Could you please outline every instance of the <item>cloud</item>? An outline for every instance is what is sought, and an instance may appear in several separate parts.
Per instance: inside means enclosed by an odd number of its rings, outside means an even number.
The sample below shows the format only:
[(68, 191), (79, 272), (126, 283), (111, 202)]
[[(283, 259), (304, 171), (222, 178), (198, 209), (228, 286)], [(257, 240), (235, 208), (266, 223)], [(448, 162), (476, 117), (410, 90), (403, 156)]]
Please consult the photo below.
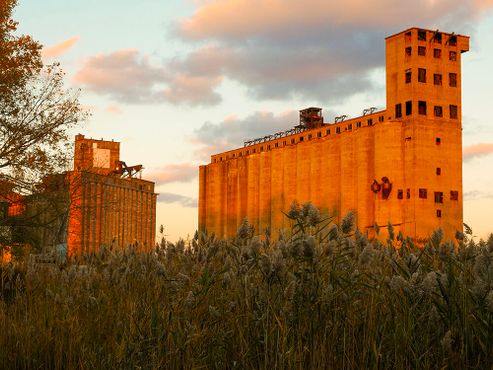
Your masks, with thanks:
[(198, 206), (198, 201), (197, 199), (173, 193), (160, 193), (158, 197), (158, 202), (161, 203), (178, 203), (187, 208), (197, 208)]
[(493, 198), (493, 193), (489, 192), (486, 192), (478, 190), (473, 190), (464, 193), (464, 201), (476, 200), (481, 199), (489, 199)]
[(451, 32), (471, 32), (476, 19), (492, 8), (493, 2), (476, 0), (465, 2), (461, 0), (419, 0), (412, 2), (398, 2), (391, 0), (362, 1), (356, 0), (217, 0), (197, 3), (196, 12), (177, 25), (177, 34), (187, 43), (201, 47), (181, 58), (182, 73), (188, 73), (192, 76), (207, 73), (213, 73), (238, 82), (244, 86), (252, 97), (259, 99), (285, 99), (294, 98), (311, 99), (315, 103), (335, 103), (360, 92), (371, 92), (374, 87), (369, 76), (376, 69), (385, 66), (384, 38), (408, 27), (418, 25), (433, 29), (442, 28)]
[(108, 54), (99, 54), (86, 59), (81, 67), (74, 77), (74, 81), (88, 90), (101, 95), (105, 95), (117, 101), (125, 103), (150, 103), (169, 102), (175, 104), (200, 105), (213, 105), (221, 102), (221, 97), (213, 90), (221, 83), (221, 77), (216, 75), (212, 76), (193, 75), (181, 73), (178, 63), (171, 61), (160, 64), (154, 64), (145, 56), (135, 49), (121, 49)]
[(483, 157), (488, 155), (493, 154), (493, 144), (491, 143), (480, 143), (463, 148), (463, 158), (464, 162), (466, 162), (470, 161), (475, 158)]
[(55, 58), (59, 56), (67, 51), (71, 48), (79, 41), (80, 37), (79, 36), (75, 36), (71, 38), (51, 47), (46, 48), (42, 49), (42, 57), (47, 59), (51, 58)]
[(118, 114), (122, 113), (122, 112), (119, 106), (112, 104), (110, 105), (108, 105), (105, 109), (105, 111), (109, 113)]
[[(198, 148), (194, 154), (201, 160), (208, 160), (211, 154), (214, 154), (243, 146), (245, 140), (253, 139), (278, 132), (288, 130), (298, 124), (299, 116), (299, 111), (289, 111), (277, 114), (270, 112), (257, 112), (243, 119), (232, 116), (218, 123), (206, 122), (201, 126), (194, 130), (191, 140)], [(333, 112), (324, 112), (327, 121), (328, 115), (333, 115)]]
[(182, 164), (174, 164), (168, 165), (157, 170), (150, 171), (147, 176), (151, 180), (155, 182), (159, 185), (175, 182), (189, 182), (193, 180), (198, 177), (198, 166), (188, 163)]

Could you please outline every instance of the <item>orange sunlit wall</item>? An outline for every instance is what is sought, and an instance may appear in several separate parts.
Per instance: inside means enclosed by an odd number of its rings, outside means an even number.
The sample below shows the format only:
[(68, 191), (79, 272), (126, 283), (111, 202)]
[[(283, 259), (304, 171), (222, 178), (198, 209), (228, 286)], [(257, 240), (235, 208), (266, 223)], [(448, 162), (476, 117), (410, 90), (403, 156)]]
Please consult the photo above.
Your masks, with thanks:
[(310, 201), (323, 212), (334, 215), (338, 222), (348, 211), (356, 211), (358, 228), (371, 234), (375, 225), (382, 227), (392, 224), (395, 230), (418, 241), (427, 239), (434, 229), (442, 227), (446, 239), (454, 239), (456, 230), (462, 230), (462, 147), (461, 114), (461, 55), (469, 50), (469, 37), (441, 32), (412, 28), (386, 38), (386, 75), (387, 109), (333, 124), (328, 124), (296, 134), (211, 156), (211, 163), (199, 168), (199, 228), (223, 237), (232, 237), (245, 216), (255, 227), (259, 235), (268, 227), (275, 234), (291, 226), (283, 214), (295, 200), (301, 203)]
[(70, 191), (70, 207), (68, 231), (68, 255), (96, 253), (101, 245), (110, 247), (123, 248), (133, 245), (139, 249), (148, 251), (155, 245), (155, 232), (156, 196), (153, 182), (131, 177), (122, 177), (116, 173), (120, 166), (119, 149), (121, 143), (101, 140), (87, 139), (82, 135), (77, 135), (75, 144), (74, 171), (69, 172), (66, 177)]

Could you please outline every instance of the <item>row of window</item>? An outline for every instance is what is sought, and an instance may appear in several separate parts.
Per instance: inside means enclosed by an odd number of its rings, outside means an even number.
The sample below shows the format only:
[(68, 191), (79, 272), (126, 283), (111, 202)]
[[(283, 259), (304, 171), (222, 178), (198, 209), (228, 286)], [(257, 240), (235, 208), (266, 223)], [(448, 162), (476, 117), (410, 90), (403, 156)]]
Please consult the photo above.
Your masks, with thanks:
[[(213, 163), (217, 163), (217, 160), (221, 161), (236, 157), (236, 153), (232, 153), (231, 157), (226, 155), (225, 157), (213, 158)], [(248, 155), (251, 153), (257, 153), (257, 148), (253, 148), (252, 150), (245, 150), (244, 155)], [(349, 123), (344, 129), (346, 131), (353, 131), (353, 124)], [(373, 126), (373, 120), (374, 119), (371, 118), (367, 119), (367, 126)], [(357, 128), (361, 128), (363, 125), (362, 120), (355, 123)], [(340, 134), (342, 126), (338, 126), (335, 130), (335, 134)], [(323, 134), (322, 130), (316, 133), (316, 138), (321, 138)], [(325, 129), (325, 136), (331, 135), (331, 129)], [(378, 122), (384, 122), (384, 116), (382, 115), (378, 117)], [(265, 146), (268, 151), (272, 149), (272, 143)], [(273, 145), (276, 149), (280, 146), (280, 142), (273, 143)], [(312, 140), (313, 136), (312, 134), (309, 134), (305, 137), (309, 140)], [(306, 139), (304, 136), (300, 136), (298, 142), (302, 142)], [(292, 138), (290, 141), (290, 144), (296, 144), (296, 138)], [(282, 147), (288, 145), (288, 141), (284, 140), (282, 143)], [(259, 151), (260, 152), (264, 151), (264, 146), (260, 146)], [(238, 157), (242, 157), (244, 152), (238, 152)]]
[[(433, 57), (436, 59), (441, 59), (442, 57), (442, 49), (437, 48), (433, 48)], [(425, 46), (418, 46), (418, 56), (426, 56), (427, 51)], [(455, 51), (449, 51), (448, 57), (450, 61), (457, 61), (457, 52)], [(410, 46), (405, 48), (405, 56), (407, 57), (411, 57), (412, 55), (412, 47)]]
[[(449, 105), (449, 119), (458, 119), (458, 110), (457, 105)], [(427, 101), (418, 101), (418, 113), (421, 115), (427, 115)], [(413, 106), (412, 101), (407, 101), (405, 104), (405, 112), (406, 116), (412, 115)], [(435, 117), (443, 117), (443, 107), (439, 105), (435, 105), (433, 111)], [(402, 118), (402, 105), (403, 104), (399, 103), (395, 105), (395, 118)]]
[[(444, 197), (444, 196), (443, 192), (434, 192), (434, 202), (437, 203), (443, 203)], [(422, 199), (427, 199), (428, 197), (428, 193), (426, 188), (420, 188), (419, 191), (419, 198)], [(450, 191), (450, 200), (454, 201), (458, 201), (459, 197), (459, 195), (458, 191)], [(400, 199), (404, 199), (404, 190), (402, 189), (398, 189), (397, 194), (397, 198)], [(411, 198), (411, 192), (409, 188), (406, 191), (406, 198), (409, 199)]]
[[(431, 37), (431, 41), (438, 44), (442, 44), (442, 33), (438, 32), (434, 32), (434, 33)], [(425, 30), (418, 30), (417, 33), (417, 37), (418, 41), (427, 41), (427, 31)], [(447, 40), (445, 44), (447, 44), (450, 46), (456, 46), (457, 44), (457, 36), (455, 35), (450, 35)], [(406, 42), (410, 42), (412, 39), (412, 31), (408, 31), (405, 35)]]
[[(418, 68), (418, 82), (425, 83), (427, 82), (427, 70), (423, 68)], [(451, 87), (457, 87), (457, 73), (449, 73), (448, 76), (449, 76), (448, 85)], [(434, 73), (433, 78), (434, 85), (442, 86), (442, 74)], [(405, 71), (405, 83), (407, 84), (412, 82), (412, 71), (413, 70), (409, 69)]]

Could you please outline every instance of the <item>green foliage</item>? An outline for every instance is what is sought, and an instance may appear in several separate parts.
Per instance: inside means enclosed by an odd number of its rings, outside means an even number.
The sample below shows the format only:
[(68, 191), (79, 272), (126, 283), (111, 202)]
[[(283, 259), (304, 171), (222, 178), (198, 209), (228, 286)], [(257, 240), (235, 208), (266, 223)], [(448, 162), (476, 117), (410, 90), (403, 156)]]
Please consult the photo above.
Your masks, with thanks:
[(426, 246), (420, 249), (401, 236), (389, 238), (384, 244), (367, 238), (353, 226), (354, 215), (348, 215), (339, 227), (317, 216), (311, 205), (294, 206), (289, 216), (293, 221), (293, 236), (272, 241), (260, 240), (246, 220), (233, 241), (223, 241), (199, 232), (190, 242), (164, 243), (156, 253), (144, 254), (129, 250), (119, 255), (105, 250), (98, 256), (60, 266), (29, 264), (3, 266), (1, 271), (0, 328), (0, 367), (21, 368), (252, 368), (259, 369), (274, 368), (297, 369), (324, 368), (491, 368), (493, 364), (493, 237), (477, 243), (463, 234), (456, 245), (443, 241), (442, 231), (437, 231)]

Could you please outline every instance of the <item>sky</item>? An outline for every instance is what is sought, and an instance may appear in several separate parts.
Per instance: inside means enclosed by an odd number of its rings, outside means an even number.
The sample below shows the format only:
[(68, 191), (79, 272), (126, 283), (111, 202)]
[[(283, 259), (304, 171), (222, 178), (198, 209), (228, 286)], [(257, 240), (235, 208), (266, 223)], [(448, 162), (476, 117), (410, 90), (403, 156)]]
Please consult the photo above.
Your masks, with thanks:
[(490, 118), (493, 77), (493, 0), (418, 0), (412, 1), (378, 0), (96, 0), (20, 0), (13, 17), (19, 22), (18, 32), (31, 35), (44, 46), (43, 59), (46, 64), (60, 62), (66, 74), (66, 88), (81, 89), (80, 101), (91, 113), (90, 119), (74, 131), (94, 138), (121, 141), (121, 158), (129, 165), (144, 164), (143, 178), (155, 181), (158, 194), (157, 227), (163, 224), (168, 240), (191, 237), (197, 227), (198, 165), (209, 163), (211, 154), (243, 146), (244, 140), (287, 129), (297, 124), (297, 110), (311, 106), (323, 107), (326, 123), (343, 113), (355, 118), (367, 107), (385, 108), (385, 37), (414, 26), (471, 36), (471, 50), (462, 57), (464, 219), (478, 237), (486, 237), (493, 229), (491, 218), (493, 206), (493, 125)]

